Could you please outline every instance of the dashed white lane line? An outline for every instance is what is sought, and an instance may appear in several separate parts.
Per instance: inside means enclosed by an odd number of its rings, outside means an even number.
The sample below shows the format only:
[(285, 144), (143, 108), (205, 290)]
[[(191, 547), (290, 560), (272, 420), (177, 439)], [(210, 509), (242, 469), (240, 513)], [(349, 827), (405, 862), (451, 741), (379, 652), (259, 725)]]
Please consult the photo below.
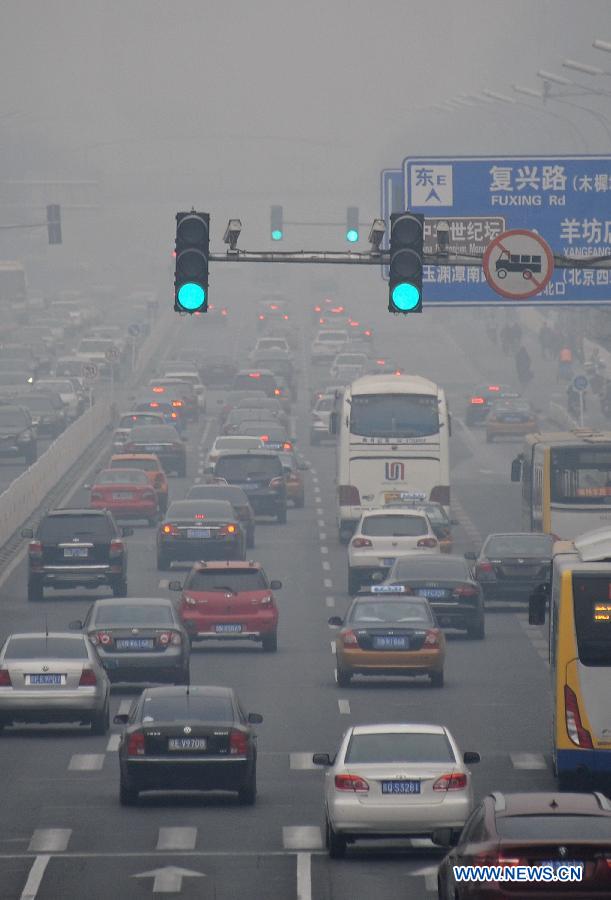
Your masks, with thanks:
[(332, 580), (328, 578), (323, 579), (323, 584), (325, 588), (332, 588), (333, 584)]
[(111, 734), (109, 738), (107, 743), (106, 752), (116, 752), (118, 751), (121, 738), (121, 734)]
[(69, 771), (100, 771), (103, 767), (105, 758), (105, 754), (73, 754), (68, 767)]
[(457, 500), (453, 499), (452, 504), (455, 510), (458, 521), (465, 530), (472, 541), (479, 544), (482, 544), (482, 537), (480, 532), (467, 514), (462, 506)]
[(323, 546), (320, 547), (320, 550), (321, 554), (328, 554), (329, 550), (328, 551), (328, 547), (323, 545)]
[(161, 851), (187, 851), (195, 849), (197, 837), (197, 828), (193, 827), (160, 827), (156, 850)]
[(325, 571), (329, 571), (331, 567), (329, 562), (327, 561), (323, 561), (322, 563), (322, 567)]
[(46, 869), (51, 857), (48, 855), (40, 855), (36, 857), (28, 876), (26, 883), (20, 897), (20, 900), (33, 900), (37, 897), (38, 891), (42, 882)]
[(318, 519), (317, 522), (319, 528), (320, 528), (324, 527), (325, 523), (323, 519)]
[(41, 853), (66, 852), (72, 832), (72, 829), (55, 828), (35, 829), (28, 847), (28, 852)]
[(322, 839), (321, 830), (319, 826), (285, 826), (282, 828), (283, 838), (283, 845), (285, 849), (302, 850), (313, 850), (322, 849), (323, 844)]
[(331, 651), (334, 656), (336, 652), (336, 642), (334, 641), (330, 641)]
[(326, 606), (332, 608), (335, 606), (335, 598), (332, 596), (326, 596), (325, 599)]
[(296, 752), (296, 753), (289, 753), (289, 762), (291, 770), (320, 770), (320, 767), (314, 764), (312, 760), (313, 753)]
[(547, 763), (543, 754), (538, 753), (520, 752), (510, 753), (510, 757), (512, 764), (515, 769), (528, 770), (544, 770), (548, 768)]
[(326, 532), (322, 531), (319, 534), (319, 539), (322, 540), (326, 540), (327, 536)]
[(344, 699), (338, 699), (338, 706), (340, 714), (345, 715), (350, 715), (350, 704), (348, 700)]
[(164, 578), (159, 580), (158, 587), (159, 589), (166, 590), (168, 589), (170, 579), (166, 578)]
[(299, 852), (297, 855), (297, 900), (311, 900), (312, 896), (311, 857), (311, 854), (306, 852)]
[(322, 507), (316, 507), (316, 513), (318, 516), (322, 516), (324, 511)]

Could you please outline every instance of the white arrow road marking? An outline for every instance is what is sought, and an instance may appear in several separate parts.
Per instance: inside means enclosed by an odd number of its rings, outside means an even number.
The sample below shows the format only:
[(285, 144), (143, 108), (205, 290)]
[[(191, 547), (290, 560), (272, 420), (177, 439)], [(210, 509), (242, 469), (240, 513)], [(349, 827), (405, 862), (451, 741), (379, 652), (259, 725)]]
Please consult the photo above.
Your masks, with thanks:
[(28, 876), (27, 880), (21, 895), (20, 900), (35, 900), (47, 866), (50, 860), (50, 855), (41, 855), (36, 857)]
[(116, 752), (118, 751), (121, 738), (121, 734), (111, 734), (109, 738), (107, 743), (106, 752)]
[(539, 770), (543, 770), (547, 769), (547, 763), (543, 754), (537, 753), (517, 752), (510, 754), (512, 764), (515, 769)]
[(153, 893), (180, 893), (182, 889), (182, 879), (188, 877), (207, 877), (202, 873), (173, 866), (167, 866), (146, 872), (132, 875), (133, 878), (153, 878)]
[(104, 764), (105, 754), (73, 754), (68, 767), (69, 771), (92, 771), (101, 770)]

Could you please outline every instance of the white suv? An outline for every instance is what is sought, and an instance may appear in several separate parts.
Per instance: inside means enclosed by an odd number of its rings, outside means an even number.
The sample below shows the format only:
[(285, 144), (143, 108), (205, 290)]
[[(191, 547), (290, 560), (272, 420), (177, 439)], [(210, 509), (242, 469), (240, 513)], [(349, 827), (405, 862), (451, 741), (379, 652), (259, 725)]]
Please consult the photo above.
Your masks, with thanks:
[(311, 412), (310, 439), (310, 444), (313, 445), (319, 444), (321, 440), (332, 438), (330, 431), (330, 418), (336, 402), (334, 394), (323, 394), (317, 401)]
[(335, 357), (343, 348), (348, 340), (347, 332), (342, 330), (328, 330), (324, 329), (319, 331), (311, 344), (311, 355), (312, 361), (322, 361), (327, 360), (332, 361)]

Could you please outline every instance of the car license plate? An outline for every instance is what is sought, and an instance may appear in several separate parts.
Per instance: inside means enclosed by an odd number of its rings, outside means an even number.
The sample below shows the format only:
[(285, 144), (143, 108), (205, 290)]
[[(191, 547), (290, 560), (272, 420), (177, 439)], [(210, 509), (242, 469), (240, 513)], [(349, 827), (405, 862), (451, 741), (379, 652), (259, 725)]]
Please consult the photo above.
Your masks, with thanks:
[(196, 738), (183, 737), (179, 738), (168, 738), (168, 749), (171, 751), (205, 751), (207, 748), (207, 738)]
[(66, 675), (58, 674), (27, 674), (25, 677), (25, 681), (26, 685), (64, 685), (66, 682)]
[(441, 599), (446, 597), (447, 591), (443, 589), (422, 588), (418, 590), (418, 595), (424, 597), (428, 599)]
[(521, 417), (515, 416), (506, 416), (501, 419), (502, 422), (511, 424), (512, 423), (517, 423), (522, 422), (522, 421)]
[(222, 623), (215, 626), (215, 633), (241, 633), (242, 629), (242, 624), (226, 623)]
[(537, 865), (542, 866), (547, 866), (551, 867), (555, 870), (562, 866), (578, 867), (583, 878), (583, 872), (584, 864), (580, 861), (561, 859), (563, 860), (553, 860), (537, 861)]
[(392, 567), (394, 565), (395, 559), (396, 558), (382, 558), (381, 563), (384, 566)]
[(157, 452), (162, 450), (164, 446), (157, 444), (148, 444), (150, 445), (145, 445), (145, 450), (148, 452)]
[(65, 558), (88, 558), (88, 548), (75, 547), (73, 548), (64, 548), (63, 554)]
[(410, 779), (404, 780), (381, 781), (382, 794), (393, 794), (397, 795), (414, 794), (421, 794), (421, 784), (420, 780)]
[(112, 499), (115, 500), (131, 499), (133, 497), (133, 493), (128, 491), (122, 492), (112, 492)]
[(115, 644), (117, 649), (126, 650), (146, 650), (153, 649), (154, 645), (154, 642), (152, 638), (117, 638)]
[(386, 636), (375, 636), (373, 639), (373, 645), (374, 649), (387, 650), (385, 649), (391, 650), (396, 649), (400, 650), (409, 649), (409, 638), (406, 636), (395, 636), (390, 635)]
[(204, 538), (209, 538), (211, 533), (209, 528), (187, 528), (187, 538), (193, 539)]

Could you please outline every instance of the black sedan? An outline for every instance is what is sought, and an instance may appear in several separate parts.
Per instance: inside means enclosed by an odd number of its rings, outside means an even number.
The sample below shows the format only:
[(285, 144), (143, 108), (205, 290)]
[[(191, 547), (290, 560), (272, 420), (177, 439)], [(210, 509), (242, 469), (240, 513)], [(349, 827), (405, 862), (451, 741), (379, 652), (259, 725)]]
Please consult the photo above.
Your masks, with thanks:
[(486, 601), (493, 600), (520, 600), (527, 601), (534, 590), (541, 584), (549, 581), (551, 569), (553, 537), (547, 534), (527, 533), (510, 533), (508, 534), (492, 534), (487, 537), (476, 560), (475, 576), (481, 587)]
[(237, 792), (240, 804), (253, 805), (256, 799), (257, 738), (251, 725), (261, 723), (264, 717), (255, 713), (245, 714), (233, 689), (225, 687), (199, 686), (190, 688), (166, 687), (146, 689), (134, 703), (128, 715), (114, 716), (115, 724), (127, 724), (119, 748), (120, 776), (120, 801), (123, 806), (137, 803), (141, 791), (193, 790)]
[(245, 559), (246, 537), (239, 519), (230, 502), (226, 500), (205, 500), (173, 501), (169, 506), (163, 522), (159, 526), (157, 534), (157, 569), (166, 571), (174, 561)]
[(485, 635), (485, 621), (483, 595), (466, 559), (458, 555), (414, 554), (396, 560), (385, 583), (402, 585), (413, 594), (427, 598), (440, 626), (466, 630), (470, 639), (483, 639)]
[(174, 471), (181, 477), (186, 477), (186, 445), (173, 425), (167, 425), (144, 426), (137, 426), (132, 429), (123, 449), (123, 453), (153, 453), (157, 455), (166, 473)]
[(519, 397), (519, 393), (515, 391), (507, 385), (496, 384), (478, 385), (467, 399), (467, 403), (465, 415), (465, 422), (467, 426), (472, 426), (484, 422), (490, 410), (493, 403), (499, 399), (504, 397), (511, 398)]
[(130, 598), (121, 600), (111, 599), (100, 599), (92, 605), (84, 622), (77, 620), (70, 623), (71, 630), (83, 630), (97, 650), (99, 658), (111, 683), (168, 682), (183, 685), (190, 683), (190, 641), (172, 601), (166, 598)]
[[(200, 377), (202, 381), (207, 387), (216, 388), (220, 388), (229, 387), (233, 381), (238, 370), (237, 366), (225, 356), (208, 356), (202, 360), (199, 369)], [(210, 306), (207, 313), (210, 314)]]

